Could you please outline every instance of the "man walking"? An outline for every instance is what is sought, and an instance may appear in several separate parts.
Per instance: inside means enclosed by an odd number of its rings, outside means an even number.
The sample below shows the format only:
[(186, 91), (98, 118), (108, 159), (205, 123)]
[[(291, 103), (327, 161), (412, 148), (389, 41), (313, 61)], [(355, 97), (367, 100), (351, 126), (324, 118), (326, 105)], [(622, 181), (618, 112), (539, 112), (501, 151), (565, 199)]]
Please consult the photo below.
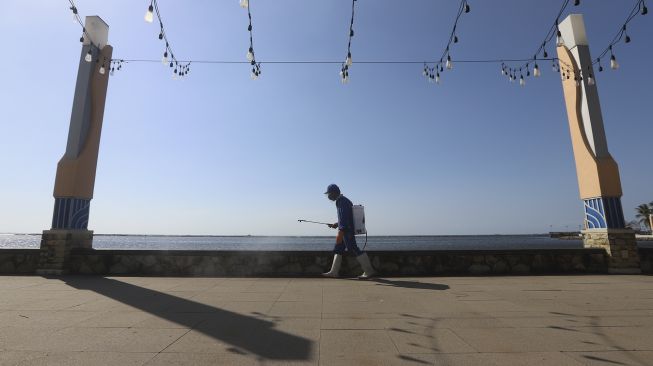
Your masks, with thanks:
[(375, 272), (366, 253), (360, 250), (356, 243), (354, 228), (353, 205), (351, 201), (343, 195), (337, 185), (331, 183), (325, 193), (330, 200), (335, 202), (337, 208), (338, 222), (330, 225), (331, 228), (338, 229), (334, 251), (334, 257), (331, 269), (329, 272), (322, 274), (326, 277), (338, 277), (343, 255), (346, 251), (353, 253), (365, 272), (357, 278), (366, 279), (374, 275)]

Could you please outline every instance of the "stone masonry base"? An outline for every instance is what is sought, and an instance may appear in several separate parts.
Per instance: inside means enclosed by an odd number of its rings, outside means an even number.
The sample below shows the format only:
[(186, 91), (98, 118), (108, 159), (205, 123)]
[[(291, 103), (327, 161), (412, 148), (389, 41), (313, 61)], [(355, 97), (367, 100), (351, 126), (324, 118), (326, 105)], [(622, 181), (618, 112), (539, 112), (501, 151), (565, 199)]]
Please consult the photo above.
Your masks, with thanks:
[(636, 239), (634, 231), (630, 230), (604, 229), (592, 229), (583, 231), (583, 239), (585, 248), (600, 248), (605, 250), (608, 258), (608, 269), (609, 273), (622, 274), (634, 274), (641, 273), (640, 261)]
[(68, 272), (70, 256), (70, 250), (80, 248), (92, 248), (93, 231), (85, 230), (44, 230), (42, 236), (40, 257), (36, 273), (42, 275), (60, 275)]

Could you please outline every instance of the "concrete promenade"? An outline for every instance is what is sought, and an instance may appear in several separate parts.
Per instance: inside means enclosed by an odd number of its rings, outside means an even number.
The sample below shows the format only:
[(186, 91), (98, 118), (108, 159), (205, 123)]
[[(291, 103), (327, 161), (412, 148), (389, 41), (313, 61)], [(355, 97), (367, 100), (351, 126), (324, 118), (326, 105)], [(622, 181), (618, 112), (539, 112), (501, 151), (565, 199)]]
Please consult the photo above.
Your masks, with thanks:
[(589, 276), (383, 278), (369, 281), (316, 279), (259, 278), (61, 277), (57, 278), (0, 276), (0, 365), (472, 365), (653, 365), (653, 276), (606, 276)]

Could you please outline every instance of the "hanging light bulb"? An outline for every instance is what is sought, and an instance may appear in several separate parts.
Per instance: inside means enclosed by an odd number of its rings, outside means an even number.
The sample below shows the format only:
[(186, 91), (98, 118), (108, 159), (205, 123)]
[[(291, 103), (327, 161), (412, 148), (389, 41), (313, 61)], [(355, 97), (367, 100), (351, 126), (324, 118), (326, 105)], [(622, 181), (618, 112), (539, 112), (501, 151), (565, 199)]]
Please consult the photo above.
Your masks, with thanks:
[(440, 75), (438, 71), (436, 74), (435, 80), (436, 84), (440, 84)]
[(536, 77), (539, 77), (541, 74), (541, 72), (537, 63), (535, 63), (533, 71), (533, 75)]
[(251, 46), (248, 51), (247, 56), (246, 56), (248, 61), (252, 62), (254, 59), (253, 49)]
[(75, 6), (71, 6), (70, 8), (72, 12), (72, 22), (75, 23), (77, 22), (77, 16), (78, 12), (76, 7)]
[(167, 49), (164, 53), (162, 60), (162, 64), (165, 65), (168, 63), (168, 56)]
[(625, 36), (624, 42), (626, 43), (630, 43), (631, 41), (631, 39), (629, 35), (627, 34), (626, 29), (626, 25), (624, 24), (622, 28), (623, 32), (624, 32)]
[(348, 66), (351, 66), (352, 64), (352, 59), (351, 54), (349, 51), (348, 53), (345, 64)]
[(453, 41), (454, 43), (458, 43), (458, 39), (457, 35), (454, 35), (454, 40)]
[(646, 15), (648, 12), (648, 10), (644, 2), (642, 0), (642, 4), (641, 15)]
[(578, 6), (580, 4), (580, 0), (574, 0), (574, 6)]
[(610, 65), (611, 69), (615, 70), (619, 68), (619, 65), (613, 53), (611, 56), (611, 58)]
[(151, 3), (144, 17), (144, 20), (148, 23), (152, 23), (153, 21), (153, 13), (154, 9), (152, 3)]
[(104, 75), (106, 71), (105, 68), (104, 64), (100, 67), (99, 72), (102, 75)]
[(471, 9), (470, 8), (469, 4), (466, 1), (465, 4), (464, 9), (465, 13), (469, 13)]
[(564, 45), (564, 41), (562, 37), (561, 31), (558, 28), (557, 30), (557, 37), (556, 42), (557, 46), (562, 46)]
[(114, 67), (111, 67), (110, 71), (110, 75), (113, 76), (115, 71), (113, 70), (115, 70)]
[(593, 74), (590, 74), (587, 80), (589, 86), (593, 86), (595, 85), (595, 81), (592, 75)]
[(450, 55), (448, 55), (447, 58), (446, 64), (446, 68), (450, 70), (454, 67), (453, 66)]
[(249, 1), (247, 0), (240, 0), (240, 6), (243, 8), (248, 8), (249, 4)]
[(525, 86), (526, 83), (523, 77), (523, 75), (520, 75), (520, 80), (519, 82), (520, 86), (523, 86), (521, 87)]
[(90, 48), (89, 50), (85, 57), (85, 61), (90, 63), (92, 60), (92, 53)]
[(250, 76), (252, 80), (256, 80), (258, 77), (258, 75), (255, 69), (253, 68)]

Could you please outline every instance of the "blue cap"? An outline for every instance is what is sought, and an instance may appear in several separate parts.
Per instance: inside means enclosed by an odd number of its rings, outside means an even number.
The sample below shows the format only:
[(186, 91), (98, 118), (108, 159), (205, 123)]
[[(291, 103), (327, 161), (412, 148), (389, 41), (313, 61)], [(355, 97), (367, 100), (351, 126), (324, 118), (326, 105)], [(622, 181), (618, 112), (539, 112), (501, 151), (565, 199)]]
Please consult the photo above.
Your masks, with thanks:
[(333, 193), (340, 194), (340, 190), (338, 186), (335, 184), (331, 184), (327, 187), (327, 192), (326, 190), (325, 194)]

